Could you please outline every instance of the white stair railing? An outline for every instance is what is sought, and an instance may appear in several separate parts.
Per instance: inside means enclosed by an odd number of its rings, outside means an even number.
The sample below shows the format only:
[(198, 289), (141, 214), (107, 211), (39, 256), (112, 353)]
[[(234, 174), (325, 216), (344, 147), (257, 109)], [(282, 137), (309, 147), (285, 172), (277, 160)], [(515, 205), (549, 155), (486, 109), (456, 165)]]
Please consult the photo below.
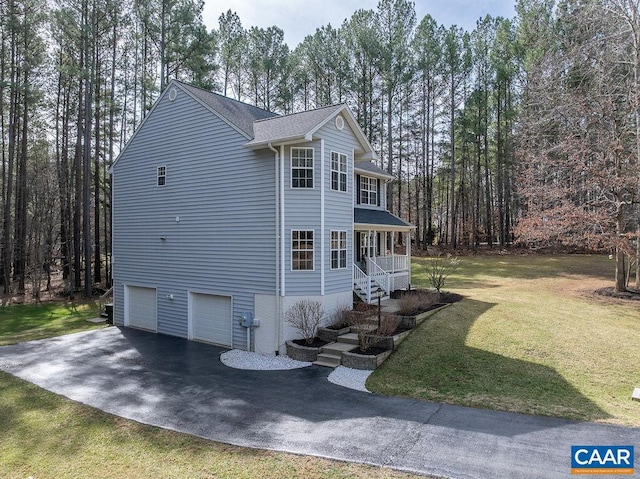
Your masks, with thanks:
[(390, 294), (391, 290), (390, 274), (388, 273), (374, 262), (374, 261), (367, 257), (366, 259), (367, 265), (367, 270), (371, 279), (373, 279), (386, 294)]
[(369, 303), (371, 302), (371, 283), (370, 279), (365, 272), (360, 269), (354, 262), (353, 267), (353, 283), (358, 286), (363, 293), (366, 297), (366, 302)]

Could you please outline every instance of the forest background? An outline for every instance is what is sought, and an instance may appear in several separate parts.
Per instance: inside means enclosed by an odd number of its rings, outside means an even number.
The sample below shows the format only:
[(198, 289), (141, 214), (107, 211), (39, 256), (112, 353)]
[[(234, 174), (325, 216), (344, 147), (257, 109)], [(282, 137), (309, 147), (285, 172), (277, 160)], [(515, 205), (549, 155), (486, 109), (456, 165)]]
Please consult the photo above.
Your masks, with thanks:
[(0, 0), (0, 283), (4, 292), (49, 289), (54, 271), (61, 270), (67, 292), (83, 291), (89, 296), (95, 288), (111, 286), (111, 195), (109, 167), (171, 79), (175, 78), (278, 113), (285, 114), (342, 102), (349, 104), (379, 156), (379, 165), (395, 177), (388, 190), (388, 209), (417, 226), (414, 241), (423, 251), (433, 246), (473, 250), (520, 246), (606, 252), (616, 258), (615, 290), (626, 290), (633, 271), (639, 289), (640, 225), (640, 0), (517, 0), (515, 18), (479, 18), (473, 31), (439, 25), (430, 15), (417, 19), (414, 3), (406, 0), (380, 0), (375, 10), (358, 10), (339, 27), (322, 26), (292, 49), (284, 42), (284, 32), (276, 26), (244, 28), (238, 15), (230, 10), (220, 16), (218, 27), (208, 31), (202, 20), (203, 1), (193, 0)]

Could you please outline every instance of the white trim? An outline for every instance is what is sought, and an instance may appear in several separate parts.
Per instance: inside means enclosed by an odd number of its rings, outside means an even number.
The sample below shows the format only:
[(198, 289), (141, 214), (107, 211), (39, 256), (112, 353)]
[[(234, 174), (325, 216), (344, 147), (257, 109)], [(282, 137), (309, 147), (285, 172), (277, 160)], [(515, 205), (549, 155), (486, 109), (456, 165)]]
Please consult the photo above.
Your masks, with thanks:
[[(123, 323), (125, 327), (130, 327), (136, 329), (140, 329), (146, 331), (158, 332), (158, 287), (145, 285), (123, 283), (124, 297), (124, 314)], [(135, 325), (131, 327), (130, 320), (129, 314), (130, 298), (130, 293), (129, 288), (134, 288), (149, 289), (154, 291), (156, 304), (155, 308), (156, 314), (154, 319), (155, 321), (155, 325), (154, 329), (150, 330), (143, 328), (137, 328)]]
[(385, 173), (381, 173), (373, 172), (369, 170), (357, 167), (354, 160), (354, 173), (363, 176), (367, 176), (376, 178), (384, 180), (385, 183), (389, 181), (395, 180), (395, 177), (391, 175)]
[[(381, 191), (379, 192), (380, 181), (378, 178), (360, 174), (360, 184), (358, 190), (358, 195), (359, 205), (372, 206), (378, 207), (381, 206), (381, 200), (378, 196)], [(367, 203), (363, 202), (362, 192), (367, 191)], [(375, 195), (375, 202), (371, 203), (371, 196), (373, 192)], [(368, 184), (367, 188), (364, 188), (363, 182), (366, 178)], [(372, 181), (375, 181), (374, 189), (371, 189), (371, 185)]]
[(390, 231), (407, 232), (417, 228), (415, 226), (402, 226), (379, 224), (364, 224), (354, 223), (354, 230), (359, 231), (366, 231), (370, 230), (383, 231)]
[(326, 124), (332, 119), (339, 114), (343, 114), (343, 116), (350, 127), (355, 137), (363, 148), (365, 156), (367, 154), (371, 155), (371, 159), (377, 159), (377, 156), (373, 148), (357, 121), (350, 108), (344, 103), (342, 107), (332, 112), (332, 114), (328, 115), (326, 119), (318, 123), (312, 130), (307, 133), (307, 136), (311, 137)]
[[(199, 290), (192, 290), (187, 290), (188, 304), (188, 339), (192, 341), (203, 342), (207, 344), (213, 344), (233, 348), (234, 324), (234, 302), (233, 295), (227, 294), (219, 294), (214, 292)], [(206, 296), (213, 296), (230, 299), (230, 332), (229, 343), (210, 342), (202, 339), (194, 338), (193, 333), (193, 296), (194, 294)], [(247, 345), (248, 351), (251, 345)]]
[[(157, 172), (156, 179), (156, 186), (158, 187), (162, 187), (166, 186), (167, 182), (167, 169), (166, 165), (158, 165), (156, 169), (156, 174)], [(163, 184), (160, 184), (160, 179), (161, 177), (165, 179), (164, 180)], [(160, 172), (161, 167), (162, 168), (163, 169), (163, 173), (161, 176)]]
[[(316, 180), (315, 169), (315, 152), (313, 147), (303, 147), (293, 146), (289, 149), (290, 157), (289, 155), (290, 170), (290, 189), (295, 190), (310, 190), (315, 189)], [(304, 167), (297, 166), (296, 168), (300, 169), (311, 170), (312, 174), (311, 181), (313, 186), (309, 187), (293, 186), (293, 149), (304, 150), (310, 150), (312, 153), (311, 162), (312, 160), (312, 165), (310, 168), (306, 166)]]
[[(329, 155), (330, 177), (330, 190), (334, 192), (341, 193), (348, 193), (348, 166), (349, 158), (347, 154), (339, 152), (340, 151), (331, 150)], [(338, 189), (333, 189), (333, 179), (332, 177), (334, 172), (338, 172)], [(334, 154), (338, 155), (338, 170), (333, 170), (333, 156)], [(340, 190), (340, 175), (344, 174), (345, 178), (345, 190)], [(346, 170), (344, 173), (340, 171), (340, 163), (341, 157), (344, 157)]]
[[(330, 244), (330, 270), (334, 271), (347, 269), (348, 261), (348, 253), (349, 249), (348, 232), (347, 230), (331, 230), (329, 238)], [(332, 237), (334, 233), (338, 233), (338, 249), (334, 250), (332, 247)], [(333, 251), (338, 251), (338, 267), (334, 268), (332, 264), (333, 255)], [(340, 251), (345, 250), (345, 266), (341, 267), (340, 264)], [(345, 247), (341, 249), (341, 243), (340, 233), (345, 233)]]
[[(290, 271), (296, 273), (311, 272), (315, 271), (316, 255), (315, 256), (316, 240), (316, 234), (313, 228), (309, 229), (301, 228), (291, 228), (290, 231)], [(312, 255), (312, 269), (293, 269), (293, 251), (294, 253), (293, 244), (293, 231), (302, 232), (313, 232)], [(302, 251), (301, 249), (296, 251)]]
[(281, 281), (280, 296), (285, 297), (286, 277), (286, 255), (285, 220), (285, 172), (284, 174), (285, 166), (285, 147), (281, 145), (280, 150), (280, 214), (281, 218), (280, 223), (280, 243), (281, 265), (280, 263), (281, 273), (280, 277)]
[(325, 293), (325, 244), (326, 240), (325, 235), (325, 165), (326, 161), (325, 156), (325, 139), (320, 139), (320, 163), (321, 167), (320, 178), (320, 292), (323, 297)]

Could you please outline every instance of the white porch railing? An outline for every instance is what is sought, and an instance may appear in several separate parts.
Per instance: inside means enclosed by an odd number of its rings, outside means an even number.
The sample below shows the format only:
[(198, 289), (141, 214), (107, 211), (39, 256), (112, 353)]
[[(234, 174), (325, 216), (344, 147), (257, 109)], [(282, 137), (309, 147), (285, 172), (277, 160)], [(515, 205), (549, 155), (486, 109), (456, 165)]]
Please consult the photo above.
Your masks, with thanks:
[(379, 257), (371, 258), (371, 261), (375, 262), (376, 265), (386, 272), (393, 273), (403, 271), (407, 271), (409, 268), (408, 256), (386, 256), (384, 257)]
[(390, 274), (378, 265), (370, 258), (366, 256), (367, 272), (368, 274), (388, 295), (391, 291)]
[(354, 262), (353, 267), (353, 280), (354, 284), (360, 288), (366, 296), (366, 302), (369, 303), (371, 302), (371, 283), (370, 279), (365, 272), (360, 269)]

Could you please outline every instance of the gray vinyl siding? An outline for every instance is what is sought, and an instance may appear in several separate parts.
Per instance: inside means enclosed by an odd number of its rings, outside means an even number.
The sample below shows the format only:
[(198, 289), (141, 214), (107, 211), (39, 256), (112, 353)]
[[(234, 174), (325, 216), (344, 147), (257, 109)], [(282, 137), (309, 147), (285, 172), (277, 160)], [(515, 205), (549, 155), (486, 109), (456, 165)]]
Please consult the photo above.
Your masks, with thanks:
[[(232, 296), (234, 320), (241, 311), (254, 311), (254, 293), (275, 294), (275, 181), (273, 153), (269, 151), (253, 152), (242, 147), (248, 140), (179, 88), (177, 98), (171, 103), (167, 95), (163, 96), (114, 167), (113, 232), (115, 304), (115, 320), (121, 325), (123, 321), (123, 285), (153, 286), (158, 290), (158, 332), (184, 337), (188, 335), (188, 291)], [(233, 332), (233, 347), (245, 348), (245, 331), (234, 321)], [(166, 186), (156, 186), (156, 167), (166, 166)]]
[[(353, 151), (362, 148), (346, 122), (343, 130), (336, 129), (334, 121), (330, 121), (316, 133), (325, 140), (325, 182), (326, 186), (325, 201), (325, 294), (330, 294), (352, 290), (353, 234)], [(347, 193), (331, 190), (331, 151), (347, 155)], [(347, 256), (346, 269), (331, 270), (331, 231), (347, 231)]]
[[(321, 146), (319, 141), (294, 145), (294, 148), (304, 148), (313, 147), (314, 154), (313, 188), (291, 188), (291, 146), (284, 146), (284, 183), (285, 217), (285, 295), (319, 295), (321, 290), (320, 281), (321, 276), (320, 269), (320, 200), (321, 196), (320, 177), (321, 166), (320, 159)], [(292, 230), (314, 230), (314, 270), (292, 270), (291, 259)]]

